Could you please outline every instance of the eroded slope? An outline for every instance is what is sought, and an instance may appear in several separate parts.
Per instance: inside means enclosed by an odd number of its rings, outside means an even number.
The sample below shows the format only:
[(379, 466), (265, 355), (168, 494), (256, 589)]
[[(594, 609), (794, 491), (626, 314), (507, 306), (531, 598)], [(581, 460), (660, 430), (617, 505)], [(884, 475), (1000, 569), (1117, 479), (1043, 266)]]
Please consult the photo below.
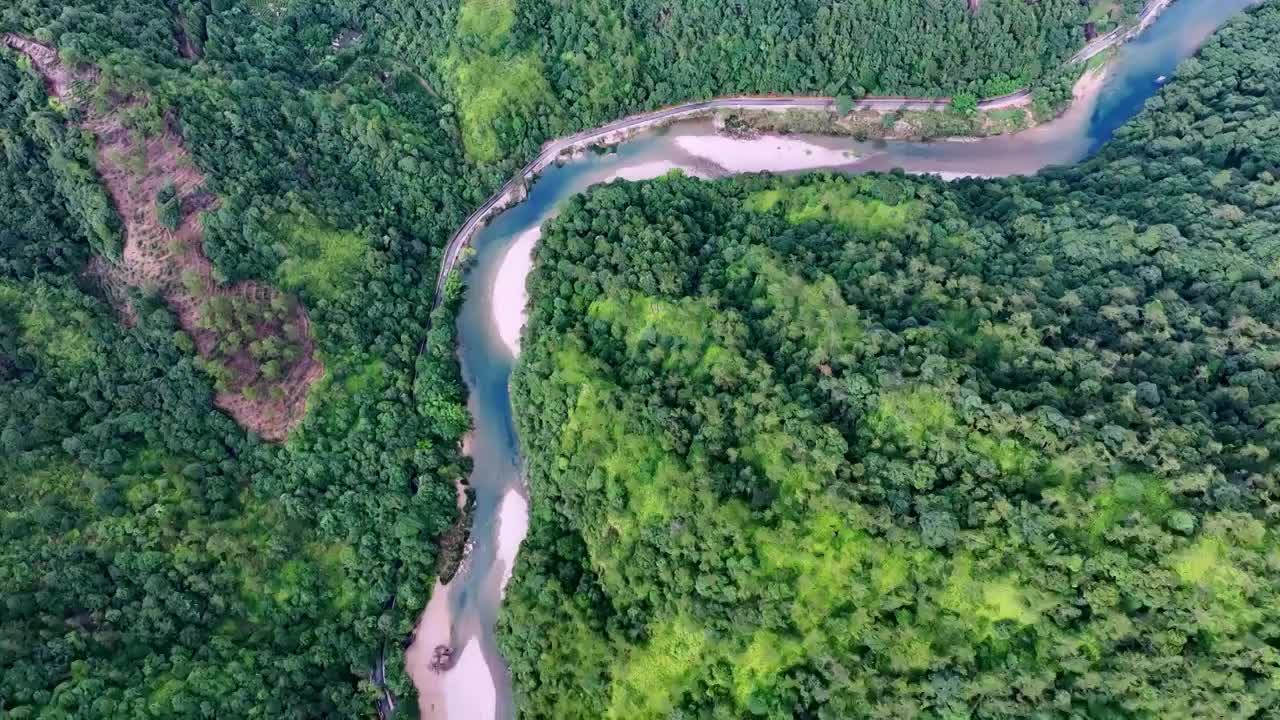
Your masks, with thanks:
[(102, 281), (126, 323), (135, 311), (125, 288), (158, 293), (174, 311), (215, 382), (215, 404), (243, 426), (269, 440), (282, 440), (305, 414), (307, 390), (324, 372), (316, 356), (306, 311), (297, 300), (265, 284), (252, 282), (222, 283), (202, 248), (201, 215), (217, 206), (217, 198), (204, 190), (205, 181), (184, 147), (172, 114), (165, 114), (158, 123), (139, 122), (138, 116), (145, 117), (149, 98), (139, 93), (118, 94), (104, 84), (95, 68), (67, 68), (54, 49), (22, 36), (4, 34), (3, 41), (29, 58), (55, 99), (82, 115), (76, 125), (92, 133), (97, 141), (97, 168), (124, 226), (124, 245), (119, 257), (96, 257), (88, 271)]

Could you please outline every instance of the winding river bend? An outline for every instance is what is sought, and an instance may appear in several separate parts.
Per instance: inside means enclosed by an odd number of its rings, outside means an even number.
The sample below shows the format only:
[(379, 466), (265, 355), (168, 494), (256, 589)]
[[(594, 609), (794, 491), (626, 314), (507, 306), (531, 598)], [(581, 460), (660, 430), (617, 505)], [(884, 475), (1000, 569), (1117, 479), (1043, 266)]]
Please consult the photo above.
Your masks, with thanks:
[[(615, 178), (645, 179), (679, 168), (687, 173), (710, 178), (760, 170), (791, 172), (822, 168), (855, 173), (895, 169), (953, 177), (1029, 174), (1049, 165), (1076, 162), (1094, 152), (1158, 90), (1161, 76), (1172, 75), (1178, 62), (1190, 56), (1219, 25), (1257, 0), (1179, 0), (1110, 63), (1105, 84), (1078, 100), (1060, 120), (1014, 135), (964, 142), (911, 143), (905, 142), (862, 143), (846, 138), (808, 136), (766, 137), (748, 141), (719, 137), (709, 120), (692, 120), (640, 134), (605, 155), (589, 154), (565, 165), (547, 167), (524, 201), (499, 215), (472, 240), (476, 255), (466, 276), (467, 295), (457, 322), (461, 359), (475, 428), (469, 448), (475, 462), (471, 482), (476, 498), (470, 551), (453, 582), (438, 587), (421, 621), (407, 661), (419, 691), (423, 718), (458, 720), (505, 720), (516, 716), (510, 678), (496, 644), (494, 628), (506, 582), (527, 527), (528, 500), (507, 389), (523, 318), (525, 280), (540, 227), (570, 195)], [(436, 643), (454, 646), (457, 660), (451, 671), (436, 674), (425, 668)]]

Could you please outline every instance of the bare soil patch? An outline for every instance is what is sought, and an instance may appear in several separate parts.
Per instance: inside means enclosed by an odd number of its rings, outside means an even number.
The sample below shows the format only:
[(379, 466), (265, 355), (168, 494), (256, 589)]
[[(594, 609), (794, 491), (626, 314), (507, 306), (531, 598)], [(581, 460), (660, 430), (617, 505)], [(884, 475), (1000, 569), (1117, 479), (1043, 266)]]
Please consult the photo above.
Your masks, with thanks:
[(174, 34), (174, 39), (179, 53), (184, 59), (191, 60), (197, 60), (200, 56), (192, 43), (183, 23), (179, 23)]
[[(269, 286), (248, 281), (229, 285), (220, 282), (203, 250), (201, 213), (217, 207), (217, 197), (204, 190), (204, 179), (186, 151), (172, 115), (167, 117), (162, 131), (147, 136), (125, 125), (124, 114), (150, 102), (144, 96), (111, 97), (105, 106), (77, 102), (80, 89), (95, 86), (99, 76), (94, 68), (67, 68), (54, 49), (21, 36), (6, 34), (0, 40), (28, 56), (54, 96), (68, 106), (78, 106), (86, 116), (80, 126), (96, 135), (98, 170), (125, 228), (125, 243), (118, 263), (97, 257), (86, 273), (99, 279), (126, 323), (136, 319), (124, 298), (124, 285), (160, 294), (174, 311), (202, 359), (221, 374), (213, 403), (243, 426), (269, 440), (281, 440), (304, 418), (306, 391), (324, 372), (316, 356), (308, 318), (302, 305)], [(210, 304), (221, 298), (234, 300), (241, 316), (257, 319), (232, 330), (216, 329), (205, 319)], [(171, 229), (162, 225), (157, 212), (156, 195), (172, 184), (180, 203), (180, 221)], [(261, 352), (263, 343), (288, 347), (284, 355)], [(277, 308), (269, 322), (253, 308)], [(267, 356), (276, 361), (276, 367), (264, 373)], [(228, 347), (228, 334), (237, 333)]]
[(96, 73), (87, 69), (74, 74), (68, 69), (64, 67), (54, 49), (18, 35), (5, 33), (0, 39), (12, 48), (28, 56), (37, 70), (45, 80), (51, 94), (62, 100), (70, 96), (74, 79), (82, 79), (90, 81), (95, 79)]

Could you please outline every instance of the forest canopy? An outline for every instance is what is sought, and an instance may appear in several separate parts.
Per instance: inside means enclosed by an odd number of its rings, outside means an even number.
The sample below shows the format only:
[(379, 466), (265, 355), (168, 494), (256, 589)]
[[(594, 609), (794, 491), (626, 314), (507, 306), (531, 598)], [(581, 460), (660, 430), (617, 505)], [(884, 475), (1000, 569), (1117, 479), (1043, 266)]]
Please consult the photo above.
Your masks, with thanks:
[(530, 282), (531, 316), (512, 392), (529, 466), (533, 520), (505, 605), (500, 638), (526, 718), (1269, 717), (1280, 700), (1280, 570), (1277, 475), (1280, 329), (1280, 156), (1276, 156), (1280, 6), (1272, 2), (1228, 26), (1093, 160), (1031, 178), (947, 183), (901, 175), (756, 177), (700, 182), (676, 173), (643, 184), (617, 181), (575, 198), (544, 228)]
[[(9, 717), (369, 717), (388, 689), (406, 713), (415, 703), (400, 651), (436, 573), (450, 564), (437, 545), (458, 528), (453, 485), (469, 471), (458, 444), (469, 423), (452, 339), (457, 283), (442, 308), (430, 307), (441, 251), (454, 229), (548, 138), (666, 103), (737, 92), (992, 94), (1047, 76), (1084, 41), (1084, 24), (1102, 4), (1111, 23), (1132, 16), (1134, 2), (984, 0), (976, 13), (962, 0), (819, 2), (489, 1), (13, 0), (0, 6), (0, 32), (20, 34), (56, 49), (64, 65), (97, 73), (71, 105), (54, 98), (21, 52), (0, 52), (0, 491), (0, 714)], [(199, 209), (167, 184), (146, 196), (145, 208), (171, 233), (199, 211), (200, 244), (218, 284), (271, 285), (307, 309), (308, 335), (324, 371), (305, 397), (306, 415), (283, 443), (266, 442), (212, 407), (220, 391), (266, 388), (298, 352), (272, 306), (219, 301), (202, 308), (203, 329), (220, 334), (217, 357), (203, 363), (173, 309), (151, 289), (114, 287), (100, 271), (121, 259), (127, 232), (102, 175), (111, 167), (146, 166), (146, 150), (103, 159), (85, 115), (122, 98), (119, 140), (137, 149), (179, 138), (208, 195)], [(593, 322), (618, 322), (627, 310), (650, 310), (654, 287), (597, 306)], [(840, 352), (843, 333), (861, 332), (861, 315), (834, 310), (824, 352)], [(223, 378), (225, 367), (247, 354), (262, 362), (246, 388)], [(741, 267), (791, 273), (794, 257), (756, 252)], [(786, 426), (770, 426), (759, 452), (786, 458)], [(675, 313), (714, 321), (720, 308), (680, 299)], [(613, 617), (584, 584), (581, 612), (602, 623)], [(668, 629), (669, 648), (685, 647), (698, 629), (691, 621)], [(841, 291), (823, 281), (809, 300), (834, 300)], [(559, 551), (572, 555), (582, 538), (568, 533)], [(644, 622), (623, 626), (638, 642)], [(767, 195), (752, 201), (768, 217)], [(249, 336), (278, 324), (271, 338)], [(799, 191), (775, 202), (800, 203)]]

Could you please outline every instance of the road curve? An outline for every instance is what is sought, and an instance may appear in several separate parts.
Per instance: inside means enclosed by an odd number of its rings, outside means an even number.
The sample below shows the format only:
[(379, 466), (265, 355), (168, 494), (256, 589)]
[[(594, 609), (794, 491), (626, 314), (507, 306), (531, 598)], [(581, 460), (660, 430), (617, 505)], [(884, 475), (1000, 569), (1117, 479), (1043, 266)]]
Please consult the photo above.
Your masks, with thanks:
[[(525, 183), (532, 179), (564, 153), (596, 144), (609, 144), (608, 137), (714, 110), (799, 109), (835, 110), (836, 98), (824, 96), (733, 96), (683, 104), (632, 115), (598, 127), (553, 140), (543, 145), (540, 154), (509, 180), (477, 210), (473, 212), (450, 238), (438, 273), (433, 308), (442, 302), (447, 278), (454, 268), (463, 248), (494, 214), (520, 201)], [(1139, 15), (1135, 25), (1122, 27), (1092, 41), (1069, 59), (1068, 64), (1083, 62), (1113, 46), (1131, 39), (1146, 29), (1173, 0), (1150, 0)], [(854, 110), (872, 110), (880, 112), (946, 110), (952, 99), (946, 98), (878, 97), (865, 97), (854, 103)], [(978, 110), (997, 110), (1021, 103), (1030, 96), (1032, 90), (1025, 88), (1009, 94), (980, 100), (977, 106)]]
[[(434, 305), (441, 303), (446, 279), (454, 267), (462, 249), (493, 214), (518, 201), (522, 186), (565, 153), (594, 144), (603, 144), (609, 136), (624, 135), (632, 131), (714, 110), (791, 109), (835, 110), (836, 98), (824, 96), (735, 96), (683, 104), (629, 116), (602, 126), (563, 137), (546, 143), (537, 157), (523, 168), (469, 217), (450, 239), (438, 275)], [(871, 97), (854, 102), (854, 109), (884, 112), (944, 110), (951, 106), (950, 98)], [(979, 102), (978, 109), (995, 109), (1019, 102), (1029, 96), (1030, 90), (1024, 90)]]
[(1150, 0), (1139, 14), (1136, 24), (1119, 27), (1104, 35), (1094, 39), (1070, 58), (1067, 64), (1072, 64), (1086, 61), (1114, 45), (1131, 39), (1144, 31), (1174, 0)]

